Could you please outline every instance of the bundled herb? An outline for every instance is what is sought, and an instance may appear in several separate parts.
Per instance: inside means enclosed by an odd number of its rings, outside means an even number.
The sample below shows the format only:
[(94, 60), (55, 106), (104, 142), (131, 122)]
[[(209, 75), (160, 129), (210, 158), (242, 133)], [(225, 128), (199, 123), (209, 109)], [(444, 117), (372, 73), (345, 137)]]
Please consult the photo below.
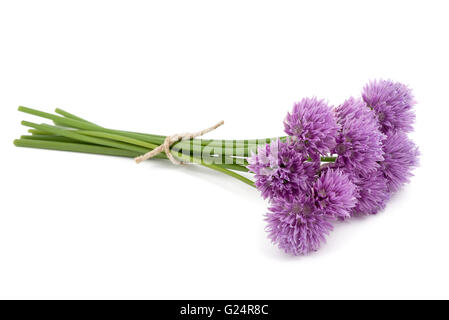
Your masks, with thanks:
[[(152, 158), (168, 159), (175, 164), (197, 164), (233, 177), (260, 191), (262, 196), (270, 200), (270, 208), (266, 216), (268, 237), (288, 254), (301, 255), (318, 250), (326, 235), (332, 230), (334, 222), (360, 215), (375, 214), (384, 208), (392, 193), (397, 192), (412, 176), (411, 172), (418, 164), (419, 150), (406, 134), (412, 130), (415, 117), (413, 107), (415, 103), (410, 89), (405, 85), (386, 80), (372, 82), (365, 86), (361, 98), (351, 98), (335, 108), (328, 106), (325, 101), (314, 98), (305, 98), (294, 106), (292, 112), (287, 114), (283, 125), (287, 136), (252, 140), (214, 140), (197, 138), (221, 126), (223, 122), (202, 131), (168, 136), (110, 129), (101, 126), (60, 109), (56, 109), (54, 114), (19, 106), (19, 111), (50, 120), (54, 125), (22, 121), (23, 125), (29, 127), (29, 133), (14, 141), (15, 146), (127, 157), (135, 158), (137, 163)], [(245, 173), (254, 174), (254, 179), (249, 179)]]

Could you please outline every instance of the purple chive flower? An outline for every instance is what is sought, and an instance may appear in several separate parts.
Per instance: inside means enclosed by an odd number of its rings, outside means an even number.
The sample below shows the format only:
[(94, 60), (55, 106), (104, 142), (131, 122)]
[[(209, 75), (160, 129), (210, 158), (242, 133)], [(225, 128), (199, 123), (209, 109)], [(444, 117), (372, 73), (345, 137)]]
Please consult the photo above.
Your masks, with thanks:
[(263, 198), (272, 198), (279, 197), (287, 199), (291, 199), (308, 188), (308, 183), (315, 173), (315, 170), (312, 163), (306, 162), (303, 154), (299, 153), (288, 143), (277, 140), (265, 145), (259, 147), (257, 153), (248, 158), (248, 169), (255, 173), (255, 185), (261, 191)]
[(387, 181), (381, 170), (377, 170), (366, 176), (359, 175), (355, 175), (351, 178), (356, 186), (356, 194), (357, 202), (351, 213), (352, 216), (360, 215), (375, 214), (386, 207), (385, 206), (390, 197), (390, 193), (387, 185)]
[(337, 144), (334, 151), (338, 156), (335, 165), (344, 169), (346, 172), (368, 174), (376, 170), (379, 166), (378, 162), (383, 160), (382, 142), (385, 137), (379, 130), (379, 125), (373, 111), (369, 109), (361, 99), (350, 98), (341, 105), (336, 108), (337, 118), (341, 128), (336, 140)]
[(338, 169), (326, 169), (314, 183), (312, 189), (315, 206), (324, 212), (324, 214), (332, 218), (345, 218), (350, 216), (350, 211), (356, 205), (355, 190), (355, 186), (349, 178), (349, 176)]
[(319, 156), (327, 154), (335, 147), (338, 127), (333, 110), (322, 100), (318, 100), (315, 98), (305, 98), (298, 103), (295, 103), (292, 112), (288, 113), (284, 122), (285, 132), (291, 136), (296, 148), (300, 151), (311, 157), (315, 160), (319, 160)]
[(383, 133), (392, 130), (396, 131), (401, 130), (405, 132), (409, 132), (413, 130), (412, 125), (416, 116), (413, 111), (413, 107), (415, 103), (411, 90), (406, 85), (388, 80), (379, 80), (377, 81), (373, 81), (365, 86), (362, 95), (364, 100), (376, 113), (380, 124), (381, 124)]
[(303, 194), (297, 197), (292, 201), (288, 201), (280, 198), (273, 200), (272, 205), (269, 209), (270, 211), (265, 218), (268, 224), (266, 229), (268, 233), (269, 238), (287, 253), (295, 255), (303, 255), (318, 250), (322, 242), (325, 242), (325, 237), (333, 228), (328, 217), (314, 207), (314, 205)]
[(414, 168), (418, 166), (418, 161), (419, 151), (416, 145), (409, 139), (405, 133), (401, 132), (392, 132), (387, 132), (387, 137), (384, 143), (384, 156), (385, 160), (381, 162), (382, 172), (387, 180), (387, 184), (390, 192), (394, 192), (400, 189), (403, 184), (409, 182), (409, 178), (414, 175), (411, 172)]

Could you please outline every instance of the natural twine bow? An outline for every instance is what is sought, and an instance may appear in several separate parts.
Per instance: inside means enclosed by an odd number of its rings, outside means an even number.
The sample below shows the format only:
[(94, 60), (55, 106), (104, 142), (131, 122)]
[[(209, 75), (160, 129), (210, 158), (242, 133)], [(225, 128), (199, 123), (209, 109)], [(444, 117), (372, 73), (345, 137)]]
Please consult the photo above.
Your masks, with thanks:
[(187, 140), (192, 139), (205, 134), (209, 132), (214, 130), (225, 123), (221, 121), (211, 127), (198, 132), (190, 133), (185, 133), (177, 134), (170, 136), (166, 137), (163, 144), (145, 154), (135, 158), (136, 164), (151, 158), (164, 151), (168, 158), (174, 165), (184, 164), (178, 160), (171, 154), (170, 149), (171, 145), (181, 140)]

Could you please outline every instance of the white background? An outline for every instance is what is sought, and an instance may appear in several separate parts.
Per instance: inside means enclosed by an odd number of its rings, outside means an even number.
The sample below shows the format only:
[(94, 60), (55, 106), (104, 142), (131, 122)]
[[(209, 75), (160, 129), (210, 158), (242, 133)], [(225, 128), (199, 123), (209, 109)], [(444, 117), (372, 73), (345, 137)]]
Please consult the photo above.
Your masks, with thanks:
[[(449, 50), (447, 35), (449, 28), (447, 1), (154, 1), (77, 1), (0, 1), (0, 25), (1, 186), (0, 199), (0, 298), (268, 298), (449, 298), (448, 209), (448, 174), (444, 164), (449, 158), (447, 145)], [(60, 107), (108, 127), (163, 134), (199, 130), (224, 118), (225, 125), (208, 136), (216, 138), (254, 138), (283, 135), (283, 118), (294, 102), (305, 96), (319, 96), (336, 105), (351, 95), (358, 96), (365, 82), (377, 78), (389, 78), (411, 85), (418, 101), (416, 131), (412, 136), (422, 151), (421, 165), (411, 183), (395, 196), (381, 214), (338, 224), (321, 250), (307, 257), (287, 256), (267, 240), (263, 218), (267, 205), (255, 190), (236, 180), (196, 166), (176, 167), (165, 161), (149, 161), (138, 166), (130, 159), (19, 148), (13, 146), (12, 140), (27, 132), (19, 120), (38, 120), (15, 110), (19, 104), (48, 111)]]

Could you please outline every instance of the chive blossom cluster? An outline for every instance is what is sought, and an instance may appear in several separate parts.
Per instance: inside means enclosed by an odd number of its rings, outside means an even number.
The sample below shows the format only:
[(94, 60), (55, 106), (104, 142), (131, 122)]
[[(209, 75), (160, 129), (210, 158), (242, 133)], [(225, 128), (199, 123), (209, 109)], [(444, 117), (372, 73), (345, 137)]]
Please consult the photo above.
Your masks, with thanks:
[(410, 89), (405, 85), (388, 80), (371, 81), (364, 87), (361, 98), (351, 97), (336, 107), (329, 106), (325, 101), (314, 98), (306, 98), (294, 104), (292, 112), (288, 113), (284, 122), (284, 127), (288, 137), (285, 141), (274, 140), (269, 144), (258, 147), (257, 151), (248, 157), (248, 169), (255, 174), (255, 184), (264, 198), (268, 198), (270, 203), (266, 217), (268, 237), (287, 253), (295, 255), (304, 255), (319, 249), (332, 229), (334, 222), (360, 215), (376, 214), (383, 209), (393, 193), (398, 191), (412, 176), (411, 172), (418, 164), (419, 151), (415, 144), (408, 138), (407, 133), (412, 131), (415, 117), (413, 107), (415, 102)]

